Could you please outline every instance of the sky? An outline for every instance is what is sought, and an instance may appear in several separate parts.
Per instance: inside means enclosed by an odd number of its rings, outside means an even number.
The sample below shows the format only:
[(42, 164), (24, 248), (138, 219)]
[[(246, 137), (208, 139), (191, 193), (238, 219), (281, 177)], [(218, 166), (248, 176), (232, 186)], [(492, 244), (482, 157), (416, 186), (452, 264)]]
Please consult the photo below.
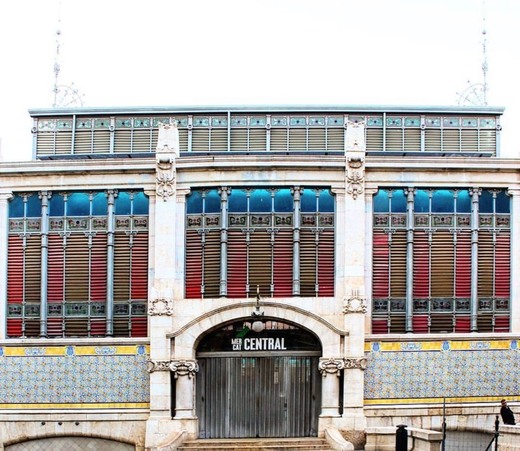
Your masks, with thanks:
[[(520, 121), (520, 0), (212, 0), (91, 0), (85, 3), (74, 0), (8, 0), (0, 2), (0, 161), (20, 161), (32, 159), (32, 122), (27, 110), (35, 108), (52, 108), (54, 101), (55, 61), (59, 62), (58, 84), (77, 89), (84, 107), (122, 107), (224, 105), (384, 105), (457, 106), (466, 88), (483, 86), (484, 42), (488, 67), (486, 99), (489, 106), (504, 107), (501, 156), (520, 157), (520, 143), (514, 141), (514, 128)], [(59, 56), (57, 60), (57, 30), (59, 30)]]

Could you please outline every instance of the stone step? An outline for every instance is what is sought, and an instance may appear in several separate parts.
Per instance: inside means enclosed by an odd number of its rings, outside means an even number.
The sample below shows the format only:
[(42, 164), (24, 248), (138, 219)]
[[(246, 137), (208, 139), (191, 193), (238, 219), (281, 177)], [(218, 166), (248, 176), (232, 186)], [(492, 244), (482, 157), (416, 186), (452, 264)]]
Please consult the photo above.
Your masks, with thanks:
[(190, 440), (183, 443), (178, 449), (178, 451), (191, 451), (195, 450), (202, 451), (290, 451), (330, 451), (331, 449), (327, 444), (325, 440), (316, 438), (287, 438), (241, 439), (208, 439)]

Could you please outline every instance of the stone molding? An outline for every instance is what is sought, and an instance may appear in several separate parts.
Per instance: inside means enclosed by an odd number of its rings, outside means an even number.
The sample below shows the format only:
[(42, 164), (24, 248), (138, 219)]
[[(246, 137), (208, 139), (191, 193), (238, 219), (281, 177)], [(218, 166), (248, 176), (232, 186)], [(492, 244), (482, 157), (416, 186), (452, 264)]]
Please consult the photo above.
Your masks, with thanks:
[(167, 298), (155, 298), (150, 301), (148, 309), (148, 314), (151, 316), (173, 316), (173, 299)]

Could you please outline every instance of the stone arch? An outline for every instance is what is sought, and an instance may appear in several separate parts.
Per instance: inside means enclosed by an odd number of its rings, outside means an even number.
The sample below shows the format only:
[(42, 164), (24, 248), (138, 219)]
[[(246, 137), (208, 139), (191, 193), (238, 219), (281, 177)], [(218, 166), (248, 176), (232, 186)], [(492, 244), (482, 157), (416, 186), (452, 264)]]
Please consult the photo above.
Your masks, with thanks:
[[(256, 306), (256, 302), (246, 302), (238, 304), (233, 304), (209, 311), (190, 321), (168, 336), (175, 340), (174, 359), (194, 359), (197, 345), (200, 340), (204, 335), (223, 324), (250, 317), (252, 312)], [(324, 357), (341, 357), (344, 339), (348, 332), (339, 328), (317, 315), (293, 305), (271, 302), (261, 302), (261, 309), (266, 317), (288, 321), (310, 331), (320, 339)]]

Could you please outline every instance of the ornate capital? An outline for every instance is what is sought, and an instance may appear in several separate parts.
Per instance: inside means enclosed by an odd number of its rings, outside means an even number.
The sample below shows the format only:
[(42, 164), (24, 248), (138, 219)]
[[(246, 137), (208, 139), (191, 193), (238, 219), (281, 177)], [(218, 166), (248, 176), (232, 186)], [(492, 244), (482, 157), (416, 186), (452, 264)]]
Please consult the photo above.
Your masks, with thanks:
[(357, 199), (358, 195), (362, 194), (364, 189), (364, 159), (360, 156), (347, 156), (346, 180), (347, 184), (346, 192), (354, 198), (352, 199)]
[(168, 360), (164, 361), (158, 361), (148, 360), (148, 372), (151, 373), (157, 371), (167, 371), (170, 369), (170, 365), (171, 361)]
[(193, 360), (194, 361), (180, 360), (182, 361), (176, 360), (178, 361), (171, 361), (169, 366), (170, 370), (174, 373), (174, 378), (176, 379), (180, 376), (187, 376), (192, 379), (199, 370), (199, 366), (197, 362)]
[(347, 369), (359, 369), (364, 370), (366, 369), (367, 359), (363, 357), (358, 357), (360, 358), (345, 358), (344, 361), (344, 368)]
[(353, 291), (352, 295), (348, 298), (344, 298), (343, 314), (355, 313), (367, 313), (367, 304), (366, 299), (360, 296), (357, 291)]
[(341, 370), (345, 369), (345, 364), (344, 359), (326, 358), (322, 358), (319, 362), (319, 371), (322, 376), (325, 377), (329, 374), (336, 374), (339, 378)]
[(151, 316), (173, 316), (173, 300), (168, 298), (155, 298), (150, 301), (148, 308), (148, 314)]

